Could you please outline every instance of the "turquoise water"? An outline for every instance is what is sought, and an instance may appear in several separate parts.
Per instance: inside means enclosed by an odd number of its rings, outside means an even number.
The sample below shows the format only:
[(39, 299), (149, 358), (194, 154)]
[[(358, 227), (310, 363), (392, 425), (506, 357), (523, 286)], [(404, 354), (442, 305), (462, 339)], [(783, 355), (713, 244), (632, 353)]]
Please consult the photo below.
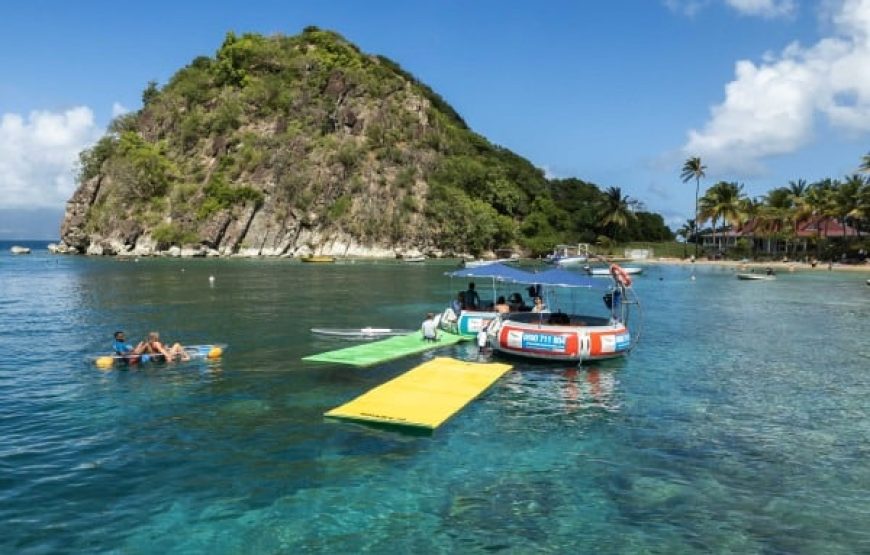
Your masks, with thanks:
[[(438, 354), (474, 357), (474, 347), (463, 345), (366, 369), (300, 362), (302, 356), (350, 344), (346, 341), (311, 336), (310, 327), (416, 327), (428, 310), (438, 310), (461, 285), (442, 277), (449, 266), (363, 263), (319, 266), (279, 260), (123, 260), (52, 256), (43, 251), (15, 258), (0, 244), (0, 496), (0, 553), (276, 553), (293, 552), (454, 553), (458, 552), (661, 553), (870, 553), (870, 345), (870, 292), (865, 275), (828, 272), (782, 275), (776, 282), (740, 282), (727, 270), (698, 268), (695, 282), (686, 267), (651, 267), (635, 283), (645, 309), (642, 344), (626, 359), (581, 368), (523, 363), (431, 436), (417, 436), (322, 419), (322, 413)], [(227, 342), (231, 347), (220, 362), (102, 372), (81, 362), (86, 355), (105, 351), (116, 327), (135, 340), (152, 329), (187, 343)]]

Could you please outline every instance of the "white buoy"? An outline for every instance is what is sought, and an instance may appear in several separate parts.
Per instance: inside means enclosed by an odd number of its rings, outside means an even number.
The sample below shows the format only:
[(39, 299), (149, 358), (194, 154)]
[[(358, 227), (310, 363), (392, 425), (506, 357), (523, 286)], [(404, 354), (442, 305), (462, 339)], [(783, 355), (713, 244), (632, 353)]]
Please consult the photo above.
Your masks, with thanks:
[(695, 275), (693, 274), (690, 279), (693, 281), (696, 279)]
[(209, 276), (209, 282), (213, 287), (215, 279), (214, 276)]

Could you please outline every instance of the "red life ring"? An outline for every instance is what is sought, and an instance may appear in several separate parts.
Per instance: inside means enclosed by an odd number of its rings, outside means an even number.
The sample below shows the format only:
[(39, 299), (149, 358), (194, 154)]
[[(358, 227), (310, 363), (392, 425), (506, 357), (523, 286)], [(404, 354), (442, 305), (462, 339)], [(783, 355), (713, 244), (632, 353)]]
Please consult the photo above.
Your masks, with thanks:
[(629, 287), (632, 285), (632, 281), (629, 275), (620, 266), (616, 264), (612, 264), (610, 268), (611, 273), (615, 280), (625, 287)]

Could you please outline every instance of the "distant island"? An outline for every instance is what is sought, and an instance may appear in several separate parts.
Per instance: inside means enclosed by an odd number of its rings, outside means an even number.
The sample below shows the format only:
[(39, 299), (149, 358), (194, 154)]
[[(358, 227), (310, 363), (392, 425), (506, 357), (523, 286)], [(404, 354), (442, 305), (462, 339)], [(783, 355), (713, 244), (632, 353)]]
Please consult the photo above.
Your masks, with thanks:
[(473, 132), (458, 113), (437, 93), (384, 56), (366, 54), (335, 32), (309, 27), (297, 36), (227, 35), (214, 57), (197, 57), (162, 86), (152, 81), (143, 92), (141, 110), (115, 118), (104, 137), (81, 154), (77, 190), (68, 202), (61, 230), (61, 252), (101, 255), (150, 255), (170, 250), (190, 256), (223, 255), (305, 256), (312, 254), (379, 257), (416, 254), (435, 256), (480, 255), (505, 247), (533, 256), (548, 252), (558, 243), (674, 239), (660, 215), (646, 211), (618, 187), (602, 188), (579, 179), (549, 179), (529, 161)]

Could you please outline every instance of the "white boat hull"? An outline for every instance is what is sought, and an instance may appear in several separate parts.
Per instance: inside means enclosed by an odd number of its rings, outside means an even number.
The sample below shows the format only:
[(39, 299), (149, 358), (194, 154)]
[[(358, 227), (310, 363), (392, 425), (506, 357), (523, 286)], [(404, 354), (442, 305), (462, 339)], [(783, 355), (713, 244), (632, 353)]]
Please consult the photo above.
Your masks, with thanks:
[(515, 260), (507, 258), (509, 259), (482, 260), (467, 260), (463, 262), (463, 267), (468, 268), (482, 267), (497, 263), (503, 263), (512, 262)]
[(493, 349), (505, 354), (541, 360), (580, 362), (592, 360), (602, 360), (624, 356), (630, 348), (631, 342), (630, 332), (623, 323), (603, 325), (550, 325), (506, 320), (489, 336)]
[(771, 281), (776, 279), (774, 275), (755, 274), (747, 273), (737, 273), (736, 276), (738, 280), (759, 281)]
[(558, 258), (554, 259), (554, 263), (558, 266), (571, 266), (583, 264), (588, 262), (588, 257), (584, 256), (576, 256), (574, 257), (568, 257)]
[[(586, 271), (591, 275), (597, 277), (611, 277), (612, 274), (609, 268), (591, 268)], [(631, 275), (637, 275), (643, 273), (643, 268), (637, 267), (622, 267), (622, 269), (626, 274)]]

